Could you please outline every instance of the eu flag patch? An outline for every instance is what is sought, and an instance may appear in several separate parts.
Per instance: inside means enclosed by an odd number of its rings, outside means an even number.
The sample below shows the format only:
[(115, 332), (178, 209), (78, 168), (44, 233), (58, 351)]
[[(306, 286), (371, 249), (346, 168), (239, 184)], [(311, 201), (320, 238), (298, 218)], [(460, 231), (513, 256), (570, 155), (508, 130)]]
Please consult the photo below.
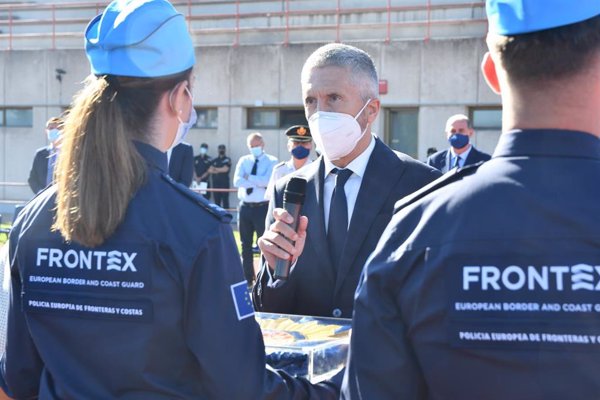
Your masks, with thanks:
[(254, 315), (254, 310), (250, 294), (248, 290), (247, 283), (245, 280), (236, 284), (231, 285), (231, 290), (236, 311), (238, 319), (238, 321)]

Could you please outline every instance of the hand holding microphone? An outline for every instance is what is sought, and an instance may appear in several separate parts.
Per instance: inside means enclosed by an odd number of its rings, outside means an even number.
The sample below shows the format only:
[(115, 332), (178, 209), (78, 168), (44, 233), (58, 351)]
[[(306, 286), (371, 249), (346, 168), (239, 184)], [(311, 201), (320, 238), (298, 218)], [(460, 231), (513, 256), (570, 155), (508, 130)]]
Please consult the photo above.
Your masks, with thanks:
[(261, 251), (266, 260), (268, 265), (274, 272), (274, 279), (287, 279), (291, 262), (293, 258), (297, 258), (302, 252), (306, 235), (306, 229), (308, 221), (306, 217), (300, 215), (302, 205), (304, 201), (306, 186), (306, 180), (299, 177), (292, 177), (288, 182), (284, 191), (283, 202), (283, 208), (276, 208), (273, 212), (273, 216), (275, 221), (265, 232), (258, 242)]

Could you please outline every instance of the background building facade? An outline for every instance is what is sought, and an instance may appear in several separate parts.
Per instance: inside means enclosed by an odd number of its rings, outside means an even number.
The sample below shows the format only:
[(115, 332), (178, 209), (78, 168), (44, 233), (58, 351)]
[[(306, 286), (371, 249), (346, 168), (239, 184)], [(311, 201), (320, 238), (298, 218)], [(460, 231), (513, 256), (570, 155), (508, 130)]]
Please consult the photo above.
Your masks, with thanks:
[[(194, 102), (199, 114), (198, 124), (186, 137), (197, 152), (201, 142), (209, 143), (209, 155), (216, 155), (217, 144), (226, 144), (232, 161), (247, 153), (245, 138), (250, 132), (259, 131), (265, 136), (266, 151), (282, 159), (289, 157), (283, 132), (291, 125), (304, 121), (299, 73), (307, 56), (323, 44), (337, 41), (354, 45), (368, 52), (374, 59), (379, 73), (382, 110), (373, 130), (390, 146), (424, 161), (428, 147), (445, 148), (444, 123), (451, 114), (460, 113), (470, 115), (476, 130), (475, 145), (486, 152), (492, 152), (500, 132), (501, 117), (500, 98), (490, 91), (479, 72), (479, 66), (486, 48), (484, 38), (487, 28), (483, 1), (460, 3), (456, 0), (311, 0), (191, 1), (173, 2), (186, 17), (195, 41), (198, 64), (195, 69)], [(9, 205), (27, 200), (33, 196), (26, 183), (35, 150), (47, 144), (43, 128), (47, 119), (64, 111), (88, 74), (89, 66), (84, 54), (82, 33), (87, 22), (107, 3), (63, 2), (58, 4), (41, 2), (36, 4), (0, 3), (0, 183), (0, 204)]]

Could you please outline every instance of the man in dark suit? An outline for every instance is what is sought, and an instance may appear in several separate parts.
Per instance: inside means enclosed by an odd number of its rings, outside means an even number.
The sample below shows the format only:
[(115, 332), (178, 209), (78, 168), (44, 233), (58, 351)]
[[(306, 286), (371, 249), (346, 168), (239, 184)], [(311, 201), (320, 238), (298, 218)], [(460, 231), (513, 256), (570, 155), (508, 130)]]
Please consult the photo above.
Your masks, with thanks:
[[(373, 62), (367, 53), (354, 47), (340, 44), (329, 44), (315, 51), (307, 60), (302, 70), (302, 88), (306, 114), (313, 138), (323, 155), (315, 162), (290, 176), (300, 175), (308, 180), (305, 200), (296, 234), (286, 223), (291, 222), (291, 216), (281, 209), (285, 180), (277, 182), (270, 202), (266, 225), (268, 229), (258, 242), (263, 256), (263, 262), (253, 294), (255, 308), (263, 311), (351, 318), (353, 306), (353, 295), (365, 261), (373, 251), (380, 236), (392, 216), (394, 202), (438, 177), (440, 173), (434, 169), (401, 153), (394, 152), (371, 133), (371, 127), (379, 112), (378, 79)], [(293, 269), (287, 281), (275, 280), (272, 271), (277, 257), (286, 259), (292, 256)], [(287, 238), (295, 241), (294, 246), (288, 242)]]
[(175, 146), (168, 152), (169, 168), (169, 175), (176, 181), (188, 187), (191, 185), (194, 171), (194, 163), (193, 148), (190, 144), (183, 142)]
[(37, 150), (34, 159), (28, 180), (29, 185), (33, 192), (36, 194), (42, 190), (52, 182), (54, 167), (58, 151), (58, 146), (61, 134), (62, 120), (57, 117), (51, 117), (46, 124), (46, 133), (49, 145)]
[(445, 132), (451, 147), (446, 150), (440, 151), (428, 157), (427, 162), (430, 165), (444, 173), (456, 167), (462, 167), (483, 161), (487, 161), (492, 157), (488, 154), (477, 150), (470, 142), (474, 132), (468, 117), (462, 114), (458, 114), (450, 117), (447, 122)]

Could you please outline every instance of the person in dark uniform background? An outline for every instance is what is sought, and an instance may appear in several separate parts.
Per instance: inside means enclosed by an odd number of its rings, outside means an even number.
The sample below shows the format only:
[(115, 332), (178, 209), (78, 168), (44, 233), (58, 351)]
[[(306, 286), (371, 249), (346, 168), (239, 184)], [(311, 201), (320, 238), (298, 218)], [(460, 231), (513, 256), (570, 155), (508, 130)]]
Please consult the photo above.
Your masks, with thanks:
[(120, 0), (110, 3), (101, 15), (93, 19), (85, 32), (86, 50), (93, 73), (74, 101), (64, 127), (64, 138), (56, 169), (56, 184), (43, 191), (21, 212), (10, 234), (11, 299), (8, 314), (7, 343), (0, 367), (0, 385), (11, 398), (72, 399), (278, 399), (337, 398), (336, 388), (328, 383), (316, 385), (267, 368), (260, 327), (256, 323), (230, 225), (231, 216), (168, 176), (166, 151), (181, 141), (193, 122), (192, 71), (196, 56), (185, 19), (165, 0)]
[(265, 197), (270, 199), (276, 182), (280, 179), (310, 164), (313, 161), (309, 158), (312, 147), (312, 138), (309, 127), (304, 125), (296, 125), (287, 129), (284, 133), (288, 139), (287, 144), (287, 148), (291, 155), (291, 159), (279, 163), (275, 165), (268, 185)]
[(437, 148), (433, 147), (429, 147), (426, 152), (426, 156), (428, 157), (438, 152)]
[[(187, 187), (191, 185), (193, 179), (194, 167), (193, 147), (190, 144), (182, 142), (167, 151), (168, 165), (169, 174), (175, 181), (180, 183)], [(195, 116), (194, 121), (190, 126), (195, 124)]]
[[(255, 307), (260, 311), (347, 318), (352, 316), (354, 294), (365, 260), (369, 257), (392, 215), (393, 206), (397, 200), (419, 189), (440, 176), (440, 172), (406, 155), (392, 150), (374, 135), (371, 128), (380, 111), (377, 71), (372, 59), (365, 51), (352, 46), (331, 43), (321, 47), (308, 57), (303, 67), (301, 79), (305, 112), (313, 139), (324, 154), (321, 158), (289, 176), (301, 176), (307, 179), (306, 195), (296, 234), (288, 225), (292, 217), (282, 209), (286, 178), (276, 184), (269, 206), (265, 234), (258, 240), (264, 260), (253, 293)], [(273, 279), (272, 273), (277, 257), (287, 260), (292, 255), (295, 265), (287, 281)], [(296, 240), (292, 246), (288, 240)]]
[(58, 147), (60, 140), (62, 124), (62, 120), (57, 117), (51, 117), (46, 124), (46, 134), (49, 145), (37, 150), (34, 159), (28, 180), (29, 185), (32, 191), (37, 194), (52, 182), (54, 167), (58, 151)]
[[(229, 174), (232, 163), (230, 158), (226, 154), (226, 147), (223, 143), (218, 146), (218, 155), (212, 160), (212, 164), (209, 170), (212, 182), (212, 187), (216, 189), (230, 189), (230, 179)], [(214, 203), (225, 209), (230, 209), (229, 200), (229, 192), (213, 192)]]
[(480, 166), (465, 167), (447, 175), (426, 189), (398, 203), (396, 213), (366, 267), (357, 292), (348, 368), (343, 387), (343, 399), (594, 399), (599, 397), (600, 304), (597, 293), (600, 288), (600, 125), (600, 2), (513, 0), (488, 0), (486, 5), (489, 23), (488, 51), (481, 66), (488, 85), (503, 98), (503, 132), (491, 160)]
[(457, 114), (452, 116), (447, 120), (445, 130), (446, 136), (450, 144), (450, 148), (428, 156), (427, 163), (437, 169), (444, 173), (455, 167), (462, 167), (484, 161), (488, 161), (492, 156), (479, 150), (470, 142), (474, 134), (474, 130), (468, 117), (462, 114)]
[[(212, 163), (212, 160), (210, 156), (208, 156), (208, 144), (202, 143), (200, 146), (199, 155), (194, 157), (194, 166), (195, 180), (198, 185), (202, 182), (206, 182), (207, 188), (210, 187), (209, 180), (210, 175), (209, 170)], [(207, 200), (210, 199), (210, 192), (206, 192), (204, 196)]]

